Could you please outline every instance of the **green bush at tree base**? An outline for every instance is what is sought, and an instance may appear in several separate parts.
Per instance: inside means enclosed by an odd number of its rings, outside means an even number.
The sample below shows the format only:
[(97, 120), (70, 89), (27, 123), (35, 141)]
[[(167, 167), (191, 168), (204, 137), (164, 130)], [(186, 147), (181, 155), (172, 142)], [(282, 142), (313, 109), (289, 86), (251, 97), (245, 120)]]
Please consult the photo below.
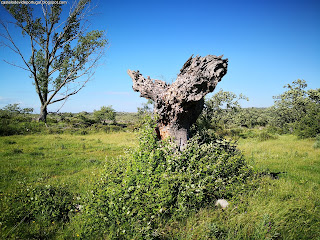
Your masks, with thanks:
[(172, 218), (183, 218), (191, 213), (214, 203), (215, 199), (222, 198), (228, 199), (245, 187), (246, 181), (252, 177), (253, 173), (241, 154), (233, 144), (226, 140), (213, 138), (204, 140), (198, 136), (193, 137), (182, 152), (178, 151), (176, 146), (169, 142), (158, 141), (154, 131), (154, 124), (148, 123), (142, 128), (139, 146), (134, 150), (129, 152), (121, 159), (115, 160), (112, 166), (108, 165), (96, 187), (88, 204), (83, 214), (79, 216), (84, 223), (80, 236), (86, 239), (96, 237), (100, 238), (108, 236), (112, 239), (129, 239), (133, 238), (151, 239), (161, 237), (159, 228)]

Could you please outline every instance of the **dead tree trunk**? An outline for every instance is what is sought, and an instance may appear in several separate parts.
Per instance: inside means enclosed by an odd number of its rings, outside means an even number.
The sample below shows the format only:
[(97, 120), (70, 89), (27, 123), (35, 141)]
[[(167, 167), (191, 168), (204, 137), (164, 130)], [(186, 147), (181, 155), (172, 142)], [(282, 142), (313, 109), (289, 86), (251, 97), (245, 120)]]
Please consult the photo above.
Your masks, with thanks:
[(153, 100), (155, 104), (154, 111), (159, 115), (158, 126), (161, 138), (164, 139), (168, 137), (172, 137), (182, 150), (189, 137), (189, 130), (192, 124), (195, 123), (203, 108), (205, 95), (213, 91), (218, 83), (227, 72), (227, 67), (228, 59), (222, 59), (222, 56), (218, 56), (209, 55), (204, 57), (195, 57), (191, 56), (183, 66), (175, 82), (170, 85), (160, 80), (154, 80), (149, 77), (144, 78), (140, 72), (128, 70), (129, 75), (133, 81), (133, 90), (141, 93), (141, 97)]

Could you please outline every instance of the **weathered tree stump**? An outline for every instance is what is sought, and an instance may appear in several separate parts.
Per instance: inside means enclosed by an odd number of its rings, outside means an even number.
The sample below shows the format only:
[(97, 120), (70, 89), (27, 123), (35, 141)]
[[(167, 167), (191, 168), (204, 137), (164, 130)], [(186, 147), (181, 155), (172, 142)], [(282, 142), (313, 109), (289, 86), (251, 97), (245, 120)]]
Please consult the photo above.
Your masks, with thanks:
[(129, 75), (133, 81), (133, 90), (142, 94), (140, 96), (154, 101), (154, 112), (159, 115), (158, 124), (161, 139), (172, 137), (182, 150), (189, 137), (189, 131), (192, 124), (196, 121), (202, 110), (204, 105), (204, 96), (213, 91), (218, 83), (227, 72), (228, 59), (222, 59), (222, 56), (209, 55), (204, 57), (197, 56), (195, 57), (191, 56), (183, 66), (179, 73), (175, 82), (170, 85), (164, 81), (151, 79), (150, 77), (144, 78), (140, 72), (128, 70)]

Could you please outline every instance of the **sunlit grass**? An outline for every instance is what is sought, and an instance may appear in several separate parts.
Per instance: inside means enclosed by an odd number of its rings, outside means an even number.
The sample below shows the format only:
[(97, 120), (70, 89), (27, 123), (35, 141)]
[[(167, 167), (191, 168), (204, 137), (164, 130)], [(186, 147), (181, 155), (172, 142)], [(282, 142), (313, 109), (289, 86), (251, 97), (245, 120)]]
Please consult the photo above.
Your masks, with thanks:
[(76, 188), (87, 188), (88, 183), (92, 181), (94, 174), (98, 174), (100, 169), (108, 160), (124, 153), (125, 149), (134, 146), (136, 141), (133, 133), (121, 132), (117, 133), (100, 133), (83, 136), (69, 135), (65, 134), (61, 135), (36, 135), (18, 136), (0, 137), (0, 187), (2, 191), (10, 191), (15, 189), (19, 182), (25, 182), (34, 184), (38, 182), (50, 184), (66, 183), (76, 185)]
[(167, 237), (177, 239), (320, 239), (320, 150), (313, 148), (314, 139), (299, 140), (295, 136), (285, 135), (275, 139), (262, 142), (251, 138), (239, 140), (239, 146), (249, 163), (261, 172), (272, 173), (280, 179), (274, 179), (270, 176), (263, 176), (259, 182), (259, 186), (233, 199), (227, 199), (231, 204), (227, 210), (212, 208), (204, 209), (182, 221), (171, 222), (163, 229)]
[(252, 139), (240, 139), (239, 143), (239, 147), (243, 152), (249, 162), (256, 168), (262, 170), (268, 170), (272, 172), (282, 173), (282, 177), (294, 179), (298, 182), (315, 182), (320, 184), (320, 149), (313, 148), (314, 143), (314, 139), (297, 139), (297, 137), (290, 135), (282, 135), (278, 139), (260, 142)]
[[(161, 232), (169, 239), (320, 239), (320, 149), (313, 147), (315, 140), (311, 139), (301, 140), (289, 134), (265, 141), (260, 141), (254, 138), (240, 139), (238, 146), (245, 156), (246, 160), (258, 171), (263, 172), (262, 177), (257, 180), (248, 191), (232, 199), (228, 199), (230, 206), (225, 210), (218, 209), (213, 207), (204, 209), (184, 219), (174, 220), (162, 227)], [(90, 190), (98, 177), (103, 166), (108, 167), (113, 161), (117, 161), (116, 157), (124, 153), (126, 149), (137, 145), (137, 139), (134, 133), (122, 132), (118, 133), (101, 133), (86, 135), (35, 135), (0, 137), (0, 194), (14, 194), (15, 188), (23, 182), (34, 186), (48, 184), (55, 186), (66, 184), (72, 194), (80, 196)], [(32, 224), (40, 227), (33, 222), (19, 225), (14, 231), (23, 233), (25, 228), (33, 228)], [(60, 232), (54, 237), (65, 236), (62, 224), (58, 229), (57, 225), (51, 233)], [(274, 175), (266, 175), (270, 172)]]

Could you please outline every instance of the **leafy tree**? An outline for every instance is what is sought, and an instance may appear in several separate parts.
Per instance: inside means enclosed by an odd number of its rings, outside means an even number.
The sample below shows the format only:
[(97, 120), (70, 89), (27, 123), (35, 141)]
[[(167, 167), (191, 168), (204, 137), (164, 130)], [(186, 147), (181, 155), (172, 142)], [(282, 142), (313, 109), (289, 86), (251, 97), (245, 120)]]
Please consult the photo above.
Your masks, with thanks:
[(9, 104), (4, 107), (3, 110), (9, 112), (9, 113), (18, 114), (21, 112), (21, 107), (20, 109), (19, 104), (15, 103), (17, 104)]
[(301, 138), (316, 137), (320, 132), (320, 109), (319, 105), (312, 104), (309, 108), (305, 116), (303, 116), (299, 122), (295, 122), (294, 127), (295, 132), (297, 136)]
[[(90, 4), (91, 0), (79, 0), (73, 4), (67, 17), (64, 20), (63, 4), (46, 4), (38, 5), (16, 4), (8, 4), (3, 6), (15, 21), (7, 23), (0, 21), (3, 30), (0, 34), (3, 39), (2, 45), (7, 47), (20, 56), (23, 66), (8, 62), (10, 64), (14, 66), (19, 67), (29, 72), (39, 98), (41, 105), (39, 120), (46, 122), (48, 105), (62, 101), (66, 101), (69, 97), (79, 92), (91, 78), (98, 61), (101, 57), (105, 46), (107, 42), (104, 36), (104, 31), (98, 31), (96, 30), (88, 31), (87, 19), (91, 11)], [(22, 31), (22, 36), (29, 39), (29, 47), (31, 51), (27, 57), (14, 39), (8, 26), (13, 25)]]
[(97, 122), (103, 122), (107, 120), (111, 120), (114, 124), (116, 120), (116, 113), (112, 106), (103, 106), (99, 109), (101, 110), (94, 110), (94, 111), (93, 115)]
[(300, 121), (295, 122), (294, 126), (296, 134), (301, 138), (314, 137), (316, 137), (320, 132), (320, 90), (319, 88), (317, 89), (312, 89), (307, 91), (308, 98), (307, 99), (307, 107), (306, 114), (301, 117)]
[(299, 80), (294, 81), (290, 84), (285, 85), (284, 88), (289, 89), (282, 94), (278, 96), (274, 96), (275, 102), (273, 107), (275, 112), (276, 117), (275, 121), (277, 126), (281, 127), (285, 127), (285, 125), (296, 122), (296, 121), (300, 121), (302, 117), (306, 114), (308, 102), (307, 96), (307, 92), (305, 89), (307, 85), (306, 81), (298, 79)]
[(270, 119), (270, 109), (268, 108), (257, 108), (251, 107), (253, 108), (248, 108), (240, 109), (232, 119), (234, 125), (241, 126), (249, 128), (252, 128), (256, 126), (265, 126), (269, 123)]
[(224, 91), (221, 89), (220, 91), (213, 95), (213, 97), (205, 101), (205, 103), (203, 111), (199, 118), (197, 123), (200, 127), (205, 128), (213, 128), (211, 129), (225, 128), (226, 125), (231, 122), (233, 117), (241, 108), (239, 101), (244, 100), (250, 101), (247, 97), (242, 94), (238, 95), (232, 92)]
[(272, 124), (278, 127), (285, 128), (289, 128), (299, 136), (303, 138), (308, 137), (315, 137), (320, 131), (320, 89), (314, 89), (306, 90), (307, 84), (305, 80), (297, 80), (292, 82), (292, 84), (288, 84), (284, 87), (289, 89), (282, 94), (278, 96), (274, 97), (275, 103), (272, 110), (274, 111), (274, 118)]
[(4, 107), (3, 110), (11, 114), (26, 114), (31, 113), (33, 112), (33, 108), (20, 108), (19, 104), (15, 103), (16, 104), (9, 104)]
[(320, 104), (320, 88), (316, 89), (312, 89), (308, 90), (308, 92), (307, 93), (310, 100), (312, 102), (316, 104)]
[(76, 116), (76, 117), (78, 124), (79, 122), (87, 127), (88, 126), (89, 126), (95, 123), (95, 120), (90, 118), (90, 114), (87, 112), (83, 111), (79, 113)]

